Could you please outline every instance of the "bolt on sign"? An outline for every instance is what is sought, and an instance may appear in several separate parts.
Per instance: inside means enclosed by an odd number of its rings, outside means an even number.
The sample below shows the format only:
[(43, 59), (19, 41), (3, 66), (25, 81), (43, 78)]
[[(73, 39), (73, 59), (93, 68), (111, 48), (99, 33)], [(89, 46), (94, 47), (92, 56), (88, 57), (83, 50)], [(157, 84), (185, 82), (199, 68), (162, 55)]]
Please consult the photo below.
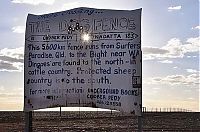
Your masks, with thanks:
[(29, 14), (27, 18), (26, 27), (25, 43), (24, 70), (25, 79), (24, 80), (24, 111), (30, 111), (38, 109), (56, 107), (60, 106), (67, 107), (95, 107), (117, 110), (125, 112), (134, 113), (137, 115), (141, 114), (142, 93), (141, 62), (141, 9), (133, 10), (111, 10), (88, 8), (76, 8), (71, 10), (41, 15), (37, 15)]

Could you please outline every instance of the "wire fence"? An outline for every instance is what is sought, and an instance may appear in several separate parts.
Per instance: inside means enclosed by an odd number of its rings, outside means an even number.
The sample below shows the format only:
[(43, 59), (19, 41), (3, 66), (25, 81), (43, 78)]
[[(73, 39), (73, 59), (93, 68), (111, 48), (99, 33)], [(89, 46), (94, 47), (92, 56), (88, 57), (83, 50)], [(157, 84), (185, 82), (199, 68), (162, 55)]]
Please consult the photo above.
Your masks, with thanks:
[(171, 107), (167, 108), (151, 108), (143, 107), (142, 110), (142, 112), (194, 112), (192, 110), (181, 108), (169, 108)]

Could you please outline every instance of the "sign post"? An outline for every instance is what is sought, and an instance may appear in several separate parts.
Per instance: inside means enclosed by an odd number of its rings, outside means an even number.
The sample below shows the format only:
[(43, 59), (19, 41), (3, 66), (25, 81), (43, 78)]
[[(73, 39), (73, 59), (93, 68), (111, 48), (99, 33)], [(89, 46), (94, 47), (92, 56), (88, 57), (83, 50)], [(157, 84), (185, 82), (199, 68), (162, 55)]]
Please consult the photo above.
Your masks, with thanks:
[(142, 61), (143, 63), (142, 54), (142, 50), (141, 52), (141, 94), (140, 98), (141, 102), (141, 115), (138, 116), (138, 123), (139, 127), (138, 125), (138, 131), (141, 132), (143, 131), (142, 127), (143, 123), (142, 122), (143, 110), (142, 101), (143, 103), (142, 96), (142, 86), (143, 88), (142, 81), (143, 80), (142, 77), (143, 77), (142, 74), (142, 64), (143, 66)]
[(32, 111), (28, 111), (30, 112), (25, 112), (25, 132), (32, 132)]
[(142, 132), (142, 116), (138, 116), (138, 132)]
[(62, 116), (61, 105), (60, 107), (60, 118)]

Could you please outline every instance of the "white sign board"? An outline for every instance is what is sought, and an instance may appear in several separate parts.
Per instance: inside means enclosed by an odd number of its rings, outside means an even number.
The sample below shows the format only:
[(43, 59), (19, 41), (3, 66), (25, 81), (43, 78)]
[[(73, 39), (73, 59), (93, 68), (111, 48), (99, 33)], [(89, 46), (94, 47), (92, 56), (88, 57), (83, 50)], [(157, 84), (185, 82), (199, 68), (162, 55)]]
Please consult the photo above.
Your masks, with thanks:
[(133, 10), (108, 10), (88, 8), (78, 8), (61, 12), (42, 15), (35, 15), (29, 14), (27, 18), (25, 41), (24, 73), (25, 77), (24, 81), (25, 85), (24, 110), (29, 111), (38, 109), (62, 106), (71, 107), (95, 107), (113, 109), (125, 112), (131, 112), (140, 115), (141, 113), (141, 91), (142, 93), (141, 84), (141, 13), (141, 9)]

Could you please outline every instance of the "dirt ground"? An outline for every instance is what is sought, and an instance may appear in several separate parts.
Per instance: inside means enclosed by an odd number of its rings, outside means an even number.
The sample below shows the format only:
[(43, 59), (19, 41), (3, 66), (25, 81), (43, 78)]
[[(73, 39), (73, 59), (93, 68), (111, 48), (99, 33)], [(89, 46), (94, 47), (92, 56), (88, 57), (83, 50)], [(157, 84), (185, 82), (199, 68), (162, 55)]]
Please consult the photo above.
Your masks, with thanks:
[[(132, 115), (118, 112), (99, 112), (101, 111), (95, 112), (62, 112), (61, 117), (59, 112), (52, 111), (50, 112), (43, 112), (34, 112), (33, 115), (33, 125), (32, 123), (33, 132), (132, 132), (137, 131), (138, 125), (138, 120), (137, 116)], [(200, 113), (188, 112), (146, 112), (148, 113), (143, 113), (142, 120), (143, 127), (143, 131), (152, 132), (163, 132), (161, 131), (170, 132), (200, 132)], [(20, 132), (24, 131), (25, 124), (24, 117), (24, 113), (20, 112), (12, 111), (6, 112), (0, 111), (0, 132)]]

